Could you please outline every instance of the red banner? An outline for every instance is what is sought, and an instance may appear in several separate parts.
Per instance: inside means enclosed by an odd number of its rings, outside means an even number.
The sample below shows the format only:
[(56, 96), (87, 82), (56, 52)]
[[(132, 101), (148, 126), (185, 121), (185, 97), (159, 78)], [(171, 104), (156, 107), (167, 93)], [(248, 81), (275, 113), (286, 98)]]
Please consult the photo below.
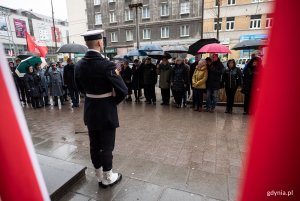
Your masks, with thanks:
[[(266, 65), (261, 71), (261, 76), (257, 81), (257, 85), (259, 89), (260, 97), (254, 90), (253, 93), (255, 115), (252, 117), (249, 144), (249, 153), (247, 157), (245, 172), (240, 191), (239, 201), (298, 201), (300, 200), (300, 179), (299, 175), (300, 165), (299, 161), (300, 145), (300, 123), (299, 119), (300, 111), (300, 96), (297, 90), (299, 85), (300, 66), (297, 63), (297, 54), (300, 46), (299, 33), (295, 27), (298, 23), (299, 16), (298, 15), (300, 3), (298, 0), (276, 0), (275, 5), (274, 23), (270, 36), (269, 51), (267, 52)], [(278, 59), (278, 55), (285, 52), (291, 56), (285, 59)]]
[(27, 201), (48, 201), (49, 197), (47, 191), (41, 172), (35, 153), (27, 125), (19, 100), (13, 79), (5, 58), (2, 45), (0, 43), (0, 98), (1, 102), (0, 107), (0, 157), (1, 161), (0, 166), (0, 196), (3, 201), (18, 201), (22, 200)]
[(26, 38), (28, 51), (31, 52), (35, 53), (42, 57), (45, 57), (48, 52), (48, 48), (42, 44), (37, 43), (34, 38), (34, 36), (33, 38), (30, 34), (29, 35), (27, 31), (26, 34)]
[(60, 31), (58, 27), (55, 27), (55, 31), (54, 32), (54, 27), (51, 27), (52, 35), (52, 41), (55, 42), (55, 35), (56, 37), (56, 42), (61, 42), (61, 35)]

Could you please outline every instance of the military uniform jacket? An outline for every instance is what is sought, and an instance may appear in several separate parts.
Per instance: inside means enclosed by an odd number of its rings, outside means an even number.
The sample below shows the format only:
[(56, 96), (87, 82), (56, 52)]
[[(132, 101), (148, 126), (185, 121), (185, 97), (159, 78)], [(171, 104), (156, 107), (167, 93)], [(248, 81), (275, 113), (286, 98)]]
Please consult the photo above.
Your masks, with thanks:
[(84, 113), (84, 122), (87, 126), (89, 130), (99, 130), (106, 129), (115, 128), (119, 127), (119, 123), (117, 111), (117, 104), (123, 100), (127, 94), (128, 90), (121, 76), (115, 73), (116, 68), (115, 64), (103, 58), (99, 52), (93, 51), (89, 51), (84, 55), (86, 56), (77, 63), (75, 69), (75, 79), (77, 87), (82, 93), (92, 94), (99, 95), (112, 92), (114, 89), (115, 95), (110, 97), (104, 98), (91, 98), (87, 97), (85, 98)]

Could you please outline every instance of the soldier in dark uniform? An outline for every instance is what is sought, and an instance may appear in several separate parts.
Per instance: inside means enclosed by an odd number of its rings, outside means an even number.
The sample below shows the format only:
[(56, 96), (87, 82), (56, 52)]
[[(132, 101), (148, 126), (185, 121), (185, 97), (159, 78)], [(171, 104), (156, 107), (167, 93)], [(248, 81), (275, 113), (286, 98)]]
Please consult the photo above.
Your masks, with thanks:
[(75, 78), (78, 89), (85, 94), (84, 113), (84, 122), (88, 129), (90, 141), (90, 150), (92, 162), (95, 168), (96, 175), (100, 186), (104, 187), (111, 186), (119, 182), (122, 178), (121, 173), (112, 173), (112, 161), (113, 157), (112, 153), (115, 145), (115, 137), (116, 129), (119, 125), (117, 110), (117, 105), (125, 98), (128, 90), (120, 74), (120, 69), (116, 68), (115, 64), (105, 59), (100, 53), (103, 49), (103, 42), (101, 32), (100, 30), (86, 32), (83, 36), (89, 49), (83, 58), (76, 64), (75, 71)]

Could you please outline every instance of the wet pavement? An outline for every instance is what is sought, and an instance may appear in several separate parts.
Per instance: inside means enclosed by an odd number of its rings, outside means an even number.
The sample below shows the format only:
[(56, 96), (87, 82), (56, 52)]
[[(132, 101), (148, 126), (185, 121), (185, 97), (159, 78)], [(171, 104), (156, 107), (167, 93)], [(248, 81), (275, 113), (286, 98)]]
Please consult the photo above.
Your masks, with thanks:
[(114, 152), (114, 170), (123, 174), (123, 180), (116, 186), (105, 190), (98, 187), (89, 154), (89, 144), (87, 130), (83, 123), (83, 105), (81, 101), (80, 108), (72, 109), (68, 101), (65, 106), (58, 108), (51, 107), (35, 110), (28, 106), (23, 108), (37, 153), (75, 163), (87, 165), (86, 176), (76, 183), (65, 195), (61, 201), (72, 200), (93, 200), (156, 201), (231, 201), (235, 200), (237, 188), (240, 181), (240, 173), (244, 164), (246, 133), (249, 117), (242, 115), (242, 108), (234, 108), (234, 115), (224, 114), (225, 107), (217, 106), (216, 113), (196, 112), (188, 108), (178, 109), (172, 106), (150, 105), (143, 103), (138, 104), (124, 102), (119, 105), (119, 115), (121, 127), (117, 129), (116, 146)]

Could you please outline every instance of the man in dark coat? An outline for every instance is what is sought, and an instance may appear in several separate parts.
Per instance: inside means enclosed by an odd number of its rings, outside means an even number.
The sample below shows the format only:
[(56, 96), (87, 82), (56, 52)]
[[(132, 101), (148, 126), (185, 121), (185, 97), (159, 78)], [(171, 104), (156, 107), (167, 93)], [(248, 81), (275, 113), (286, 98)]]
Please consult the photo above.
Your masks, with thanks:
[(68, 58), (67, 60), (67, 64), (64, 68), (64, 74), (63, 72), (64, 79), (64, 83), (68, 90), (72, 101), (72, 107), (79, 107), (79, 93), (76, 87), (75, 80), (75, 67), (71, 58)]
[(88, 129), (90, 144), (90, 150), (92, 162), (94, 166), (99, 185), (103, 187), (111, 186), (119, 182), (122, 178), (121, 173), (112, 173), (112, 161), (113, 157), (112, 153), (114, 149), (116, 128), (119, 127), (119, 123), (117, 111), (117, 105), (124, 99), (127, 94), (128, 90), (120, 74), (120, 69), (116, 68), (115, 64), (103, 58), (100, 53), (103, 49), (103, 42), (101, 32), (100, 30), (86, 32), (83, 36), (89, 49), (83, 58), (76, 64), (75, 73), (76, 84), (79, 90), (83, 93), (85, 93), (84, 118), (84, 122)]
[(206, 101), (207, 111), (211, 112), (215, 112), (214, 111), (216, 104), (216, 98), (218, 90), (221, 88), (221, 78), (223, 73), (225, 69), (224, 66), (219, 59), (217, 54), (213, 54), (212, 61), (211, 65), (208, 65), (208, 78), (206, 83), (207, 91), (207, 97)]
[(154, 106), (156, 103), (155, 85), (157, 82), (157, 76), (156, 67), (155, 65), (151, 63), (151, 59), (149, 56), (147, 59), (146, 57), (145, 63), (143, 66), (144, 87), (144, 91), (147, 103), (150, 104), (152, 103)]
[[(31, 103), (31, 98), (30, 94), (26, 89), (25, 78), (23, 77), (19, 77), (18, 76), (17, 81), (20, 91), (21, 96), (21, 100), (26, 106), (26, 101), (28, 104)], [(20, 57), (19, 59), (18, 57), (16, 60), (16, 68), (17, 68), (21, 61)]]

